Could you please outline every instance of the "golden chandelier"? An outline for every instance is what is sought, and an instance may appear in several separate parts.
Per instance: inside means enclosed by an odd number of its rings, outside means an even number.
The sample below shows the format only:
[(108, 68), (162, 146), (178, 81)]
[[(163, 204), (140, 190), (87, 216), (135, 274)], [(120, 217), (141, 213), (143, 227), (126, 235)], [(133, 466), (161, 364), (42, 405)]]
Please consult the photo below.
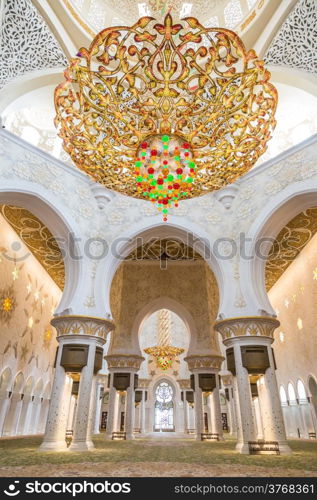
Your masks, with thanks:
[(106, 187), (127, 195), (157, 203), (166, 220), (168, 207), (182, 199), (186, 199), (219, 189), (232, 182), (248, 171), (265, 151), (276, 122), (274, 116), (277, 104), (277, 91), (269, 81), (270, 74), (253, 50), (246, 50), (242, 41), (234, 32), (221, 28), (205, 28), (194, 17), (188, 17), (175, 25), (169, 13), (161, 24), (151, 17), (143, 17), (131, 27), (122, 26), (106, 28), (97, 35), (88, 50), (82, 47), (65, 72), (66, 81), (55, 89), (56, 124), (65, 149), (77, 166)]

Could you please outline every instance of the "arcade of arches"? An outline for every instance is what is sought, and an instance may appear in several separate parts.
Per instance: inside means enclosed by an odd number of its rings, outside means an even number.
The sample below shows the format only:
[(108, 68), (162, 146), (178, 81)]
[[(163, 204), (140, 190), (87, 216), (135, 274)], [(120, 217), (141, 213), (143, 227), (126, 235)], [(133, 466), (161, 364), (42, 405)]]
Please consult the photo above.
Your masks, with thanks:
[[(116, 25), (149, 13), (151, 2), (128, 2), (129, 15), (119, 2), (85, 1), (22, 0), (23, 7), (38, 28), (39, 40), (33, 40), (26, 24), (16, 31), (19, 13), (11, 0), (0, 2), (0, 30), (5, 49), (22, 62), (13, 69), (0, 59), (0, 113), (3, 126), (0, 133), (0, 445), (18, 453), (20, 443), (34, 443), (43, 460), (65, 452), (66, 462), (73, 452), (92, 453), (102, 450), (130, 450), (127, 462), (140, 452), (137, 443), (185, 443), (188, 456), (201, 445), (211, 464), (214, 450), (231, 450), (225, 461), (229, 469), (238, 455), (256, 455), (256, 466), (269, 466), (268, 456), (277, 467), (286, 457), (298, 468), (292, 450), (311, 450), (313, 457), (305, 469), (317, 475), (317, 309), (317, 120), (317, 80), (316, 41), (309, 38), (311, 17), (317, 13), (314, 0), (290, 0), (279, 4), (273, 0), (211, 2), (208, 11), (204, 1), (180, 2), (182, 10), (173, 13), (181, 18), (189, 14), (186, 10), (205, 11), (203, 22), (235, 29), (246, 45), (254, 47), (267, 64), (279, 93), (276, 130), (265, 154), (250, 171), (227, 188), (180, 202), (179, 207), (170, 209), (167, 223), (149, 202), (125, 196), (96, 183), (78, 169), (62, 149), (52, 121), (52, 89), (60, 82), (69, 58), (76, 56), (76, 47), (87, 46), (101, 24)], [(306, 33), (307, 59), (297, 56), (303, 43), (295, 24), (300, 20)], [(19, 463), (19, 459), (6, 463), (6, 457), (0, 460), (0, 467)], [(293, 57), (286, 52), (283, 42), (292, 47)], [(13, 46), (9, 42), (10, 35), (21, 41)], [(49, 46), (49, 52), (40, 52), (40, 44)], [(27, 43), (32, 57), (23, 54)]]

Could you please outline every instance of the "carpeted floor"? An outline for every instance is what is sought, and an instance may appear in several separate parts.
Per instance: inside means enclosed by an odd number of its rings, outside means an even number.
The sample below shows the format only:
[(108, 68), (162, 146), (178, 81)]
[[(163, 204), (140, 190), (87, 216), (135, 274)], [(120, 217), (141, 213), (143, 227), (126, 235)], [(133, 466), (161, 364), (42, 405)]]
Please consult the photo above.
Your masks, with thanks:
[(197, 442), (192, 439), (176, 439), (168, 438), (136, 439), (132, 441), (105, 441), (103, 434), (93, 437), (96, 448), (93, 452), (44, 453), (37, 451), (42, 439), (40, 436), (32, 437), (0, 439), (0, 477), (25, 476), (57, 476), (61, 477), (74, 476), (131, 477), (154, 477), (165, 476), (169, 477), (264, 476), (317, 476), (317, 441), (294, 440), (289, 442), (293, 451), (292, 455), (282, 456), (263, 455), (259, 456), (240, 455), (235, 452), (235, 441), (228, 439), (222, 442)]

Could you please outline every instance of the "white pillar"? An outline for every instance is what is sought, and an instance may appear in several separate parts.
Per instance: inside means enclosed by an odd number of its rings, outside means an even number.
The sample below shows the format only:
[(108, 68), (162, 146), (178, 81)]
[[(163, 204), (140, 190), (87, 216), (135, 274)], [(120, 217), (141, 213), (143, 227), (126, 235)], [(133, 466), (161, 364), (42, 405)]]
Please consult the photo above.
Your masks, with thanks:
[(187, 429), (189, 429), (190, 428), (189, 423), (189, 416), (188, 407), (188, 403), (186, 399), (186, 390), (184, 390), (183, 393), (183, 400), (184, 418), (184, 433), (187, 433)]
[(201, 439), (201, 435), (204, 431), (203, 413), (203, 409), (202, 390), (199, 386), (199, 374), (194, 372), (195, 388), (194, 395), (195, 417), (196, 439), (200, 441)]
[(211, 417), (212, 429), (212, 433), (217, 434), (218, 434), (219, 440), (223, 440), (223, 434), (222, 423), (221, 410), (219, 390), (219, 380), (218, 375), (216, 375), (217, 385), (218, 386), (213, 389), (212, 396), (212, 401), (211, 410), (212, 408)]
[(107, 427), (105, 437), (112, 440), (112, 433), (117, 431), (117, 426), (118, 407), (119, 403), (119, 395), (117, 391), (113, 385), (113, 379), (114, 373), (111, 373), (111, 380), (109, 392), (108, 409), (107, 423)]
[(101, 392), (102, 384), (98, 383), (97, 388), (96, 408), (95, 414), (94, 425), (93, 433), (95, 434), (99, 434), (100, 432), (100, 427), (101, 411), (102, 403)]
[(234, 349), (236, 376), (235, 375), (237, 390), (237, 394), (239, 399), (240, 427), (240, 431), (238, 437), (238, 442), (236, 448), (241, 454), (249, 454), (249, 441), (255, 441), (256, 437), (255, 426), (252, 408), (252, 400), (248, 370), (242, 366), (241, 347), (238, 339), (231, 339)]
[(73, 425), (74, 421), (75, 411), (77, 403), (77, 398), (75, 395), (71, 395), (68, 412), (67, 425), (66, 429), (69, 430), (73, 430)]
[[(268, 343), (267, 346), (270, 365), (267, 369), (263, 377), (258, 381), (261, 411), (262, 417), (264, 435), (265, 441), (277, 441), (279, 445), (279, 450), (281, 454), (287, 454), (291, 452), (286, 440), (286, 435), (282, 411), (278, 387), (275, 372), (273, 355), (271, 347)], [(271, 339), (269, 339), (269, 343), (271, 343)]]
[(72, 380), (66, 374), (65, 370), (60, 364), (63, 348), (63, 344), (60, 344), (58, 350), (56, 361), (56, 365), (48, 415), (45, 432), (44, 439), (40, 447), (41, 451), (66, 451), (67, 449), (65, 438), (69, 404), (69, 400), (72, 384)]
[(96, 348), (96, 343), (92, 341), (89, 345), (87, 364), (82, 368), (80, 376), (79, 389), (77, 401), (77, 410), (74, 425), (72, 442), (69, 448), (72, 451), (84, 451), (94, 448), (93, 444), (88, 436), (88, 424), (91, 408), (91, 396), (93, 388), (93, 377)]
[(135, 407), (135, 399), (134, 378), (134, 374), (132, 371), (130, 374), (130, 384), (126, 392), (126, 405), (125, 418), (125, 422), (126, 440), (130, 440), (134, 438), (133, 429), (134, 429)]
[(253, 400), (255, 415), (257, 431), (257, 439), (262, 440), (264, 439), (264, 435), (263, 428), (262, 419), (261, 410), (258, 397)]
[(146, 406), (145, 397), (145, 391), (142, 391), (142, 398), (140, 412), (140, 430), (142, 434), (145, 433), (145, 404)]
[(97, 402), (98, 392), (97, 377), (95, 376), (93, 377), (92, 386), (90, 404), (90, 409), (88, 423), (87, 437), (87, 441), (90, 443), (90, 447), (94, 446), (92, 442), (92, 436), (94, 432), (94, 429), (96, 417)]

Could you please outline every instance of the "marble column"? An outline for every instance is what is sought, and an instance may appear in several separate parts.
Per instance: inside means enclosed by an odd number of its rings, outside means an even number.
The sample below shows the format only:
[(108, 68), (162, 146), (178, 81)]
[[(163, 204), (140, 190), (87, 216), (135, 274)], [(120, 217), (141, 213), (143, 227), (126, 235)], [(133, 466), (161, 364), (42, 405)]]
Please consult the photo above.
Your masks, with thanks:
[(77, 403), (77, 410), (75, 420), (74, 422), (73, 437), (70, 447), (70, 451), (86, 451), (94, 448), (89, 431), (89, 425), (90, 414), (92, 410), (91, 405), (91, 396), (93, 392), (93, 383), (94, 365), (96, 349), (96, 342), (90, 342), (87, 363), (81, 370)]
[(262, 417), (263, 429), (264, 437), (265, 441), (278, 441), (280, 454), (287, 454), (292, 453), (287, 443), (283, 416), (279, 393), (276, 377), (273, 355), (271, 344), (272, 340), (270, 339), (263, 343), (267, 346), (270, 365), (266, 370), (265, 374), (262, 376), (258, 382), (259, 390), (259, 398)]
[(140, 431), (143, 435), (145, 432), (145, 404), (146, 406), (145, 397), (145, 392), (143, 389), (142, 394), (142, 398), (140, 412)]
[(126, 392), (126, 403), (125, 420), (125, 424), (126, 440), (130, 440), (134, 438), (134, 434), (133, 432), (134, 428), (135, 414), (135, 400), (134, 377), (134, 372), (130, 372), (130, 384)]
[(31, 418), (29, 424), (29, 428), (28, 433), (31, 434), (38, 434), (39, 432), (39, 428), (38, 430), (39, 424), (39, 418), (41, 409), (42, 399), (38, 396), (34, 396), (32, 409)]
[[(97, 372), (102, 366), (98, 366), (100, 357), (95, 358), (96, 348), (101, 348), (105, 344), (108, 332), (115, 328), (112, 320), (85, 316), (68, 315), (54, 317), (51, 322), (58, 332), (57, 339), (59, 343), (54, 379), (46, 428), (43, 442), (40, 449), (50, 451), (67, 451), (65, 438), (72, 384), (72, 380), (66, 373), (80, 373), (80, 379), (77, 408), (74, 421), (73, 432), (73, 439), (69, 449), (73, 451), (90, 450), (92, 444), (88, 436), (88, 424), (91, 407), (91, 394), (92, 382), (95, 369), (95, 363), (97, 363)], [(74, 358), (69, 355), (69, 349), (74, 349), (76, 345), (88, 347), (88, 356), (84, 365), (78, 368), (78, 361), (73, 365)], [(67, 346), (66, 357), (62, 360), (63, 347)], [(78, 360), (82, 359), (80, 354)]]
[(211, 410), (211, 425), (212, 433), (217, 434), (218, 434), (219, 440), (223, 440), (223, 434), (222, 423), (221, 410), (219, 390), (219, 379), (218, 375), (216, 375), (217, 387), (212, 391), (212, 395), (211, 397), (212, 401)]
[[(237, 450), (243, 453), (249, 453), (248, 441), (256, 441), (257, 437), (255, 425), (250, 384), (250, 375), (261, 374), (261, 369), (265, 371), (263, 378), (263, 388), (259, 388), (259, 398), (262, 417), (264, 439), (268, 441), (278, 441), (280, 453), (291, 453), (286, 441), (284, 424), (276, 378), (271, 344), (274, 339), (273, 334), (279, 323), (276, 319), (268, 316), (251, 316), (249, 317), (231, 318), (219, 321), (215, 325), (215, 330), (221, 333), (226, 348), (233, 348), (235, 366), (228, 367), (234, 374), (234, 382), (237, 413), (238, 439)], [(244, 362), (242, 360), (241, 347), (247, 352), (247, 347), (262, 346), (268, 348), (269, 368), (263, 354), (259, 361), (254, 361), (251, 354), (247, 355)], [(249, 376), (247, 367), (250, 362), (253, 370)], [(231, 356), (227, 362), (234, 363)], [(253, 363), (260, 363), (258, 369)], [(242, 363), (246, 363), (246, 368)]]
[[(141, 363), (144, 361), (144, 358), (138, 354), (133, 354), (125, 355), (110, 353), (105, 356), (111, 376), (110, 385), (108, 411), (108, 423), (107, 427), (106, 438), (111, 439), (112, 433), (116, 431), (116, 426), (119, 427), (120, 411), (125, 411), (125, 421), (124, 426), (126, 434), (126, 439), (133, 439), (134, 422), (135, 414), (135, 401), (134, 378), (140, 368)], [(129, 385), (126, 389), (125, 408), (123, 409), (119, 403), (119, 395), (113, 385), (113, 373), (124, 373), (129, 374)]]
[(258, 397), (253, 400), (253, 401), (255, 417), (256, 422), (257, 434), (257, 439), (262, 440), (264, 439), (263, 425), (262, 420), (261, 410), (259, 402), (259, 398)]
[(236, 373), (237, 393), (239, 400), (239, 405), (241, 420), (241, 434), (237, 437), (241, 439), (237, 444), (236, 448), (240, 453), (247, 454), (249, 453), (249, 441), (256, 441), (256, 434), (254, 418), (252, 406), (252, 400), (248, 370), (242, 365), (241, 346), (239, 342), (234, 342), (234, 349)]
[(12, 436), (16, 435), (20, 415), (22, 407), (23, 401), (21, 398), (23, 396), (19, 393), (14, 393), (14, 391), (10, 399), (10, 406), (6, 415), (3, 431), (3, 436)]
[(110, 375), (111, 378), (109, 392), (108, 408), (107, 425), (105, 436), (108, 439), (112, 439), (112, 433), (117, 431), (117, 426), (118, 412), (119, 398), (119, 394), (113, 385), (113, 372)]
[(188, 403), (186, 399), (186, 390), (184, 390), (183, 393), (183, 400), (184, 418), (184, 433), (187, 433), (187, 430), (190, 428), (189, 423), (189, 418)]
[(93, 430), (93, 434), (99, 434), (100, 432), (100, 425), (101, 413), (102, 401), (101, 392), (102, 384), (97, 382), (96, 406), (95, 409), (94, 421)]
[(196, 436), (196, 440), (201, 440), (201, 435), (204, 431), (203, 408), (203, 395), (202, 390), (199, 386), (199, 373), (196, 372), (194, 375), (195, 379), (194, 403), (195, 413), (195, 422)]

